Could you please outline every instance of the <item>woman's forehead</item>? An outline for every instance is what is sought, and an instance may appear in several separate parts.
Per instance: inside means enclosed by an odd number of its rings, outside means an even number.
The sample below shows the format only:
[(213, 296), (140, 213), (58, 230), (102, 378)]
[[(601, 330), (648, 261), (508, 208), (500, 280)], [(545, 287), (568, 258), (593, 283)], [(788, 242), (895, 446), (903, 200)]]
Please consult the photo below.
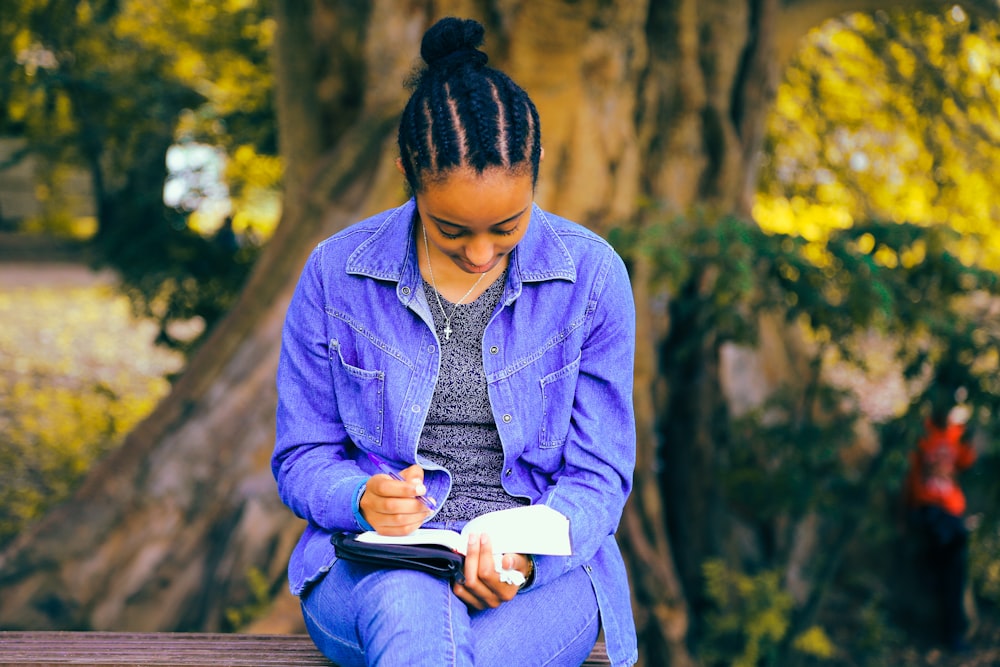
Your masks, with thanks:
[(493, 226), (515, 219), (531, 207), (534, 193), (531, 175), (518, 174), (502, 169), (491, 169), (478, 173), (471, 169), (464, 168), (451, 171), (448, 175), (427, 184), (416, 197), (422, 213), (437, 222), (462, 226)]

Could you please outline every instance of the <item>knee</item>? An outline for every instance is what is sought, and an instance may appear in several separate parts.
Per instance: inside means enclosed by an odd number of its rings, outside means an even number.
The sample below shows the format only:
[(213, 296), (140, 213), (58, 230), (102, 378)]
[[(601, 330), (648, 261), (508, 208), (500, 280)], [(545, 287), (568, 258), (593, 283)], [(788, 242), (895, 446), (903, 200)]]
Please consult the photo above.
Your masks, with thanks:
[(369, 578), (363, 591), (357, 591), (358, 629), (362, 634), (384, 632), (399, 635), (425, 632), (431, 628), (443, 629), (454, 625), (469, 626), (468, 613), (464, 605), (452, 592), (449, 582), (417, 571), (402, 569), (386, 569)]
[(361, 615), (358, 622), (362, 622), (365, 616), (372, 618), (376, 617), (386, 622), (399, 623), (402, 629), (412, 621), (414, 616), (424, 613), (448, 600), (451, 592), (447, 582), (420, 572), (404, 569), (386, 569), (368, 578), (363, 589), (355, 591), (356, 598)]
[(406, 570), (385, 570), (372, 578), (356, 600), (358, 615), (356, 619), (358, 635), (370, 658), (384, 658), (389, 661), (381, 664), (437, 664), (446, 665), (471, 664), (470, 620), (464, 604), (452, 593), (449, 582), (418, 572)]

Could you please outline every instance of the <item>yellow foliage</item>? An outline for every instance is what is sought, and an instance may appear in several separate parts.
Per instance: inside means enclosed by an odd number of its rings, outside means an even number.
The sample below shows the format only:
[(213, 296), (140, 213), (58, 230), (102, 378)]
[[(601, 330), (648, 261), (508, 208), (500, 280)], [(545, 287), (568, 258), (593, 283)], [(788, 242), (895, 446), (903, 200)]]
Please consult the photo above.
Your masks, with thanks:
[(796, 637), (793, 642), (794, 648), (803, 653), (823, 659), (827, 659), (832, 658), (835, 652), (835, 648), (832, 642), (822, 628), (818, 626), (813, 626)]
[[(789, 620), (793, 604), (791, 596), (782, 589), (779, 571), (767, 571), (751, 575), (729, 568), (721, 559), (710, 559), (704, 563), (702, 568), (706, 584), (706, 592), (715, 609), (706, 615), (707, 630), (704, 651), (712, 663), (724, 661), (736, 667), (755, 667), (763, 655), (779, 644), (788, 631)], [(721, 655), (718, 648), (723, 645), (740, 646), (735, 654)]]
[(153, 346), (156, 326), (133, 318), (127, 298), (106, 286), (64, 287), (23, 287), (0, 292), (0, 359), (0, 468), (5, 470), (4, 483), (0, 488), (0, 544), (53, 504), (63, 500), (97, 457), (112, 448), (136, 423), (147, 415), (170, 387), (164, 376), (182, 368), (181, 356)]
[(898, 266), (899, 260), (894, 250), (885, 246), (879, 246), (874, 253), (873, 258), (876, 263), (887, 268), (894, 268)]
[(93, 18), (93, 12), (90, 3), (85, 0), (78, 3), (76, 9), (77, 20), (79, 24), (83, 25), (91, 22)]
[(916, 69), (917, 63), (916, 59), (913, 53), (898, 43), (891, 43), (889, 49), (891, 54), (896, 61), (896, 65), (899, 69), (902, 76), (907, 77), (911, 77)]
[(256, 0), (226, 0), (225, 5), (226, 11), (231, 12), (235, 12), (247, 9), (253, 5)]
[(22, 29), (16, 32), (13, 39), (13, 49), (15, 53), (20, 54), (29, 50), (32, 45), (33, 36), (30, 30)]
[(901, 265), (905, 268), (909, 269), (919, 265), (925, 260), (926, 256), (927, 245), (925, 240), (921, 239), (902, 251), (899, 258)]
[[(779, 88), (769, 126), (774, 151), (764, 163), (761, 185), (751, 214), (765, 231), (799, 235), (813, 242), (821, 243), (833, 229), (848, 227), (856, 220), (898, 221), (922, 225), (948, 224), (966, 238), (954, 249), (965, 262), (1000, 271), (1000, 112), (1000, 26), (985, 21), (973, 26), (963, 11), (953, 10), (943, 16), (917, 14), (881, 16), (858, 14), (827, 23), (811, 33)], [(877, 260), (885, 264), (921, 262), (921, 250), (914, 249), (902, 258), (879, 254)]]
[(873, 251), (875, 246), (875, 239), (873, 235), (869, 233), (866, 233), (858, 238), (857, 244), (860, 252), (867, 254)]
[(283, 163), (280, 157), (258, 154), (252, 146), (244, 144), (238, 147), (227, 164), (226, 176), (231, 182), (240, 183), (242, 187), (234, 194), (236, 213), (233, 217), (233, 231), (240, 234), (250, 231), (260, 240), (269, 239), (280, 220), (281, 210), (280, 184), (283, 173)]
[(178, 78), (182, 80), (196, 80), (201, 79), (207, 75), (207, 69), (204, 60), (199, 53), (191, 51), (186, 51), (179, 54), (174, 63), (174, 71)]

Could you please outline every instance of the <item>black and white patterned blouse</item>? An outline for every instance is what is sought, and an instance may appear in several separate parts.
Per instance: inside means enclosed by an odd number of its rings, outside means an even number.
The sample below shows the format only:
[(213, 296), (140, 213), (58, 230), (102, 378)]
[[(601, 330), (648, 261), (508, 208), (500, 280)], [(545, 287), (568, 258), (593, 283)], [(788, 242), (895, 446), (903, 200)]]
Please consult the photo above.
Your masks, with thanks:
[[(441, 346), (441, 362), (440, 373), (420, 439), (420, 453), (451, 472), (453, 483), (452, 489), (434, 521), (465, 521), (486, 512), (526, 504), (526, 500), (510, 496), (501, 486), (503, 451), (490, 406), (482, 356), (482, 341), (485, 328), (503, 293), (507, 276), (505, 272), (473, 302), (456, 306), (441, 296), (440, 301), (447, 313), (442, 313), (433, 285), (424, 280), (424, 288)], [(454, 311), (449, 323), (451, 330), (449, 340), (444, 337), (445, 318)]]

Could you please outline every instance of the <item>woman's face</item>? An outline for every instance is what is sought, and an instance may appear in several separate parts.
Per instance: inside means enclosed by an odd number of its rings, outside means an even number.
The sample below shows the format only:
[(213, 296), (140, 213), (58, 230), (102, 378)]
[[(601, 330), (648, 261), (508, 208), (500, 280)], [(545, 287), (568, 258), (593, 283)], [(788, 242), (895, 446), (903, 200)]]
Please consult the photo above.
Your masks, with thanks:
[(480, 174), (469, 168), (462, 168), (449, 173), (444, 179), (427, 182), (422, 190), (415, 196), (420, 219), (426, 230), (432, 257), (443, 255), (462, 271), (473, 274), (489, 272), (503, 262), (527, 231), (533, 200), (533, 183), (530, 174), (518, 175), (499, 168), (491, 168)]

